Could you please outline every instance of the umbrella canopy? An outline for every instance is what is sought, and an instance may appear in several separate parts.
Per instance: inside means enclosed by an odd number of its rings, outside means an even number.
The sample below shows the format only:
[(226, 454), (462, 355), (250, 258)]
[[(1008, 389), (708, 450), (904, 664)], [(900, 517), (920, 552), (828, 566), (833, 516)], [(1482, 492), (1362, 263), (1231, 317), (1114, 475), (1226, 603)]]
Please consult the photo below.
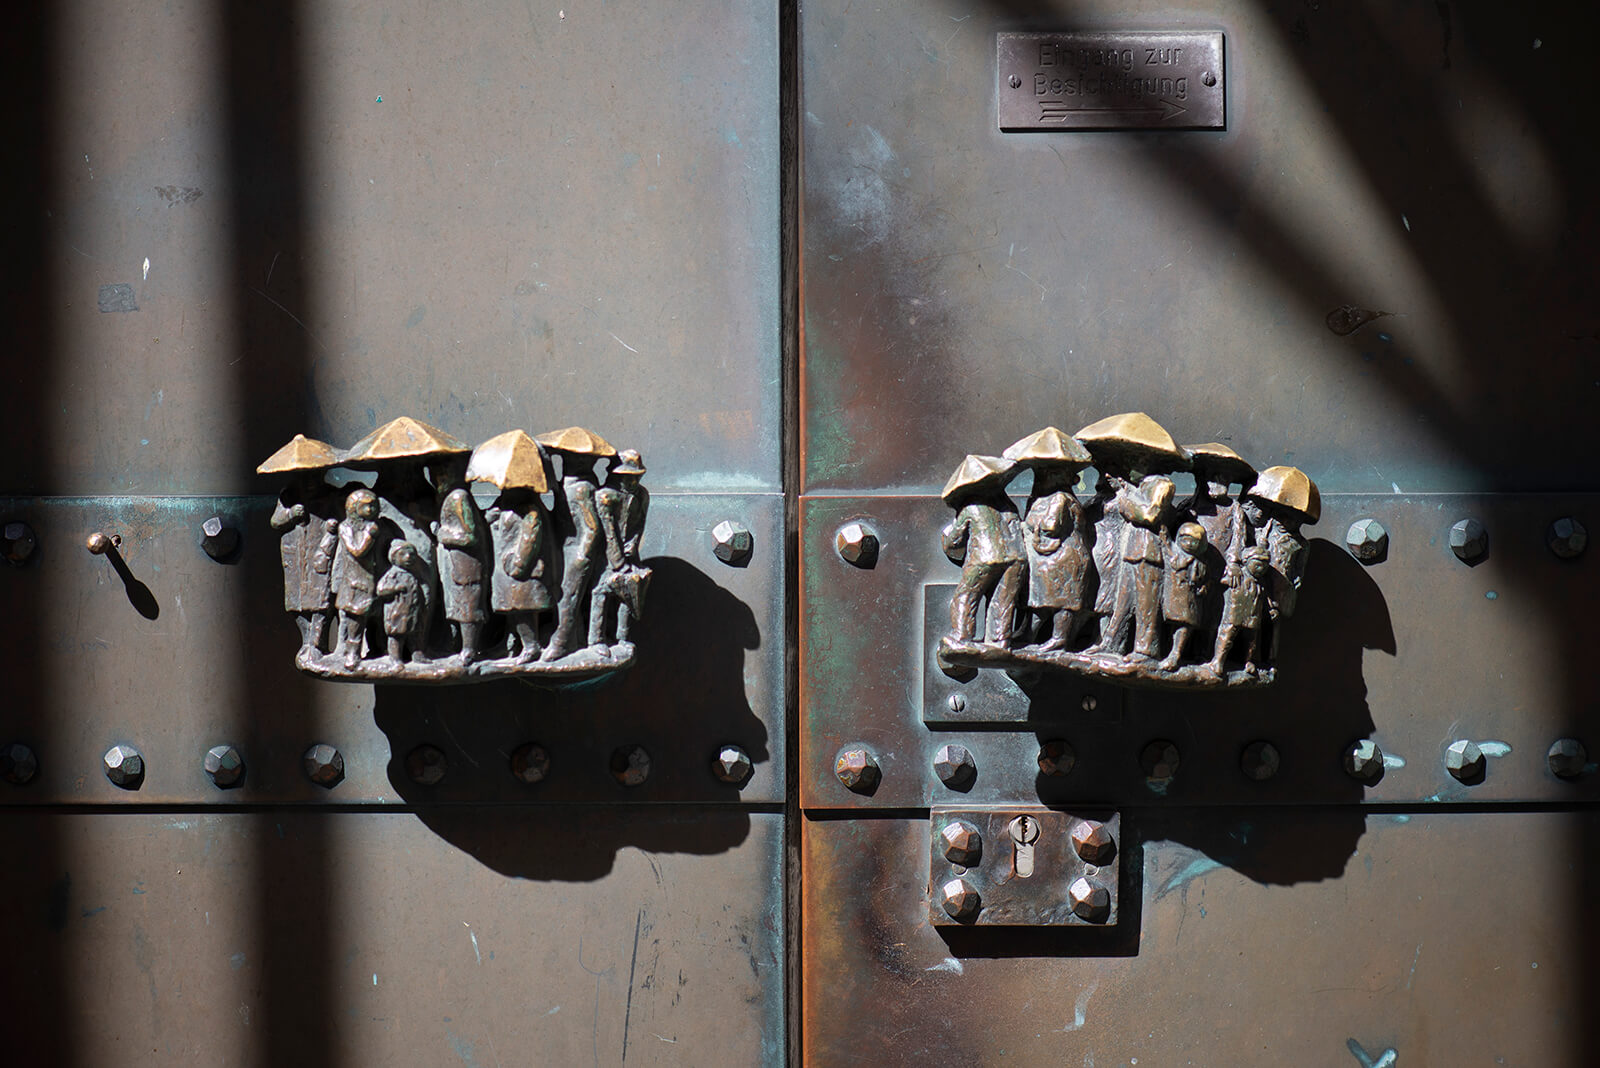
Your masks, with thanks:
[(1288, 466), (1274, 466), (1262, 471), (1254, 484), (1248, 491), (1248, 495), (1289, 510), (1299, 515), (1307, 522), (1315, 524), (1320, 517), (1320, 494), (1314, 482), (1301, 470)]
[(561, 430), (544, 433), (536, 436), (535, 440), (546, 448), (571, 454), (598, 457), (616, 456), (617, 450), (598, 435), (582, 427), (570, 427)]
[(967, 455), (941, 491), (941, 497), (948, 503), (954, 503), (954, 499), (968, 492), (988, 488), (1002, 487), (1016, 471), (1016, 466), (1005, 458), (991, 456)]
[(1093, 465), (1093, 459), (1085, 447), (1077, 440), (1055, 427), (1047, 427), (1014, 443), (1002, 453), (1004, 459), (1031, 466), (1038, 465), (1060, 465), (1080, 468)]
[(371, 464), (379, 461), (416, 458), (444, 454), (468, 453), (472, 447), (443, 431), (410, 417), (400, 417), (376, 429), (345, 451), (341, 462), (354, 465)]
[(1135, 412), (1108, 417), (1078, 431), (1075, 437), (1084, 444), (1098, 465), (1108, 463), (1114, 466), (1137, 467), (1147, 472), (1179, 470), (1187, 466), (1187, 458), (1170, 434), (1145, 413)]
[(472, 453), (466, 473), (467, 481), (486, 481), (502, 489), (530, 489), (538, 493), (548, 492), (549, 486), (543, 451), (535, 440), (518, 428), (498, 435), (480, 444)]
[(1257, 473), (1253, 466), (1228, 446), (1215, 442), (1183, 446), (1183, 451), (1189, 456), (1194, 470), (1203, 474), (1213, 474), (1229, 481), (1248, 486), (1255, 481)]
[(618, 452), (617, 459), (609, 469), (609, 473), (614, 474), (643, 476), (646, 472), (641, 455), (637, 450), (625, 449)]
[(256, 469), (258, 473), (269, 474), (308, 470), (317, 470), (331, 467), (339, 462), (338, 452), (331, 445), (315, 439), (311, 439), (302, 434), (296, 434), (289, 442), (277, 451)]

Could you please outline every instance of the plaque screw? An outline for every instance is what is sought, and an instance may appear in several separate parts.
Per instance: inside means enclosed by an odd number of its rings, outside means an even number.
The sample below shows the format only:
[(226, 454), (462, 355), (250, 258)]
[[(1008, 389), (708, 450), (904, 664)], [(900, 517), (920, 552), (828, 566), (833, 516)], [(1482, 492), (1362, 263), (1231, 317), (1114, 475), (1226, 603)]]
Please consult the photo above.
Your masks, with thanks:
[(1389, 541), (1388, 533), (1381, 523), (1374, 519), (1361, 519), (1350, 525), (1346, 536), (1347, 546), (1352, 555), (1364, 564), (1371, 564), (1383, 561), (1386, 557)]
[(839, 528), (836, 537), (836, 550), (841, 558), (848, 563), (864, 569), (872, 568), (875, 564), (879, 548), (879, 543), (876, 533), (872, 528), (861, 522), (850, 522)]
[(935, 756), (934, 768), (941, 782), (952, 789), (965, 792), (973, 785), (977, 774), (974, 758), (967, 748), (958, 744), (947, 744), (940, 748)]
[(1454, 741), (1447, 749), (1444, 760), (1447, 769), (1453, 777), (1467, 785), (1474, 785), (1484, 780), (1486, 761), (1480, 747), (1472, 740), (1462, 739)]
[(220, 516), (213, 515), (202, 523), (202, 546), (207, 555), (215, 561), (224, 562), (231, 559), (240, 546), (240, 537), (238, 529), (231, 526)]
[(142, 756), (137, 749), (129, 745), (115, 745), (104, 754), (103, 761), (106, 777), (116, 786), (129, 790), (137, 790), (143, 782), (145, 770)]
[(1474, 518), (1466, 518), (1458, 521), (1450, 527), (1449, 542), (1451, 549), (1460, 560), (1469, 564), (1475, 563), (1483, 558), (1487, 550), (1487, 533), (1482, 523)]
[(444, 779), (447, 768), (447, 759), (443, 751), (432, 745), (424, 744), (413, 749), (406, 757), (406, 768), (408, 776), (419, 785), (428, 786), (435, 786)]
[(740, 787), (748, 781), (753, 773), (753, 764), (748, 754), (742, 747), (732, 744), (725, 744), (720, 747), (712, 763), (712, 769), (715, 776), (721, 782)]
[(1548, 766), (1553, 774), (1563, 779), (1570, 780), (1579, 778), (1585, 772), (1587, 761), (1587, 752), (1582, 742), (1572, 738), (1561, 738), (1551, 745), (1547, 756)]
[(23, 785), (31, 781), (37, 772), (38, 764), (34, 751), (26, 744), (14, 742), (0, 747), (0, 777), (15, 785)]
[(853, 745), (840, 750), (835, 761), (835, 775), (845, 787), (855, 793), (870, 795), (875, 791), (881, 779), (881, 771), (875, 756), (862, 745)]
[(976, 916), (980, 902), (980, 896), (975, 888), (964, 878), (957, 877), (944, 883), (940, 889), (940, 902), (946, 913), (956, 920), (965, 921)]
[(712, 530), (713, 552), (717, 559), (731, 566), (745, 566), (751, 554), (753, 545), (753, 535), (745, 525), (736, 521), (725, 521), (717, 524)]
[(1050, 739), (1042, 743), (1037, 758), (1038, 768), (1043, 775), (1054, 777), (1063, 777), (1070, 773), (1075, 765), (1075, 752), (1069, 743), (1061, 739)]
[(1546, 538), (1548, 546), (1557, 557), (1564, 559), (1574, 559), (1583, 554), (1587, 543), (1587, 532), (1583, 524), (1573, 517), (1561, 517), (1552, 522), (1548, 528)]
[(345, 761), (339, 750), (331, 745), (319, 743), (308, 749), (303, 758), (303, 766), (306, 774), (313, 782), (330, 790), (343, 780), (345, 773)]
[(1248, 778), (1258, 781), (1264, 781), (1276, 775), (1280, 765), (1280, 756), (1275, 746), (1266, 741), (1255, 741), (1246, 746), (1241, 755), (1241, 769)]
[(650, 773), (651, 760), (647, 751), (640, 745), (632, 744), (619, 747), (612, 752), (609, 765), (612, 774), (621, 785), (628, 787), (636, 787), (645, 783)]
[(242, 781), (245, 771), (242, 756), (233, 745), (218, 745), (208, 750), (203, 762), (204, 769), (217, 788), (226, 789), (236, 786)]
[(1082, 709), (1087, 712), (1091, 712), (1096, 710), (1098, 705), (1098, 699), (1093, 695), (1085, 695), (1082, 699), (1080, 703)]
[(1207, 87), (1212, 87), (1216, 85), (1217, 81), (1216, 75), (1212, 72), (1206, 71), (1202, 73), (1201, 82)]
[(32, 555), (37, 545), (36, 536), (29, 525), (20, 521), (5, 524), (0, 542), (0, 548), (7, 562), (15, 566), (22, 566)]
[(1069, 887), (1069, 896), (1073, 911), (1079, 918), (1094, 923), (1104, 922), (1109, 914), (1110, 900), (1107, 888), (1080, 876)]
[(530, 785), (542, 781), (548, 774), (550, 762), (546, 749), (535, 743), (526, 743), (513, 752), (511, 760), (511, 769), (514, 776), (521, 781)]
[(1021, 78), (1018, 75), (1012, 74), (1009, 79), (1009, 83), (1012, 88), (1020, 88), (1022, 84)]
[(1346, 772), (1352, 777), (1372, 785), (1380, 780), (1384, 772), (1383, 755), (1381, 748), (1370, 739), (1362, 739), (1353, 743), (1346, 749), (1343, 760)]
[(960, 713), (966, 708), (966, 700), (963, 694), (951, 694), (948, 700), (948, 706), (952, 712)]

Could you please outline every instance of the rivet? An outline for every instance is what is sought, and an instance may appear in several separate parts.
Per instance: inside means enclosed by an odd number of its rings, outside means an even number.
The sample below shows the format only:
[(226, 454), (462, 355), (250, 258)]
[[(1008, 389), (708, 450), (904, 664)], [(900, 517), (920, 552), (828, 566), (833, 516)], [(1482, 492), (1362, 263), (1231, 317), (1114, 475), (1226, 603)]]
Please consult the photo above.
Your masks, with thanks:
[(1567, 780), (1574, 780), (1582, 776), (1587, 768), (1587, 751), (1583, 743), (1575, 738), (1561, 738), (1552, 744), (1548, 751), (1547, 760), (1550, 771), (1558, 777)]
[(213, 782), (218, 788), (227, 789), (237, 786), (243, 779), (245, 772), (242, 756), (235, 746), (225, 744), (216, 746), (208, 750), (203, 762), (204, 769)]
[(753, 764), (747, 752), (740, 746), (733, 744), (725, 744), (720, 747), (712, 762), (712, 769), (715, 777), (721, 782), (742, 787), (753, 775)]
[(37, 772), (38, 766), (36, 754), (28, 745), (18, 742), (12, 742), (0, 747), (0, 776), (10, 783), (17, 785), (25, 785), (33, 779)]
[(307, 750), (303, 758), (303, 767), (306, 774), (313, 782), (327, 789), (331, 789), (339, 784), (345, 776), (345, 762), (341, 752), (332, 745), (320, 743), (314, 745)]
[(1380, 780), (1384, 773), (1384, 757), (1381, 748), (1371, 739), (1362, 739), (1354, 742), (1346, 749), (1343, 759), (1344, 767), (1348, 775), (1370, 785)]
[(1090, 865), (1102, 866), (1110, 862), (1116, 850), (1115, 840), (1104, 824), (1097, 820), (1083, 819), (1076, 823), (1071, 833), (1071, 837), (1074, 848), (1080, 858)]
[(107, 534), (103, 532), (93, 532), (86, 538), (85, 547), (93, 555), (105, 555), (114, 553), (120, 549), (121, 539), (119, 534)]
[(1389, 535), (1381, 523), (1374, 519), (1358, 519), (1348, 528), (1346, 539), (1348, 549), (1355, 558), (1365, 564), (1371, 564), (1383, 561), (1386, 557), (1389, 544)]
[(866, 524), (856, 520), (840, 527), (836, 533), (835, 542), (836, 551), (843, 561), (860, 568), (869, 569), (875, 565), (879, 550), (879, 541), (876, 532)]
[(1462, 561), (1470, 564), (1481, 560), (1486, 553), (1488, 540), (1486, 530), (1482, 523), (1471, 517), (1456, 521), (1449, 530), (1449, 542), (1452, 552)]
[(31, 527), (26, 522), (14, 521), (6, 524), (0, 532), (0, 551), (8, 563), (20, 567), (30, 559), (37, 546), (37, 539)]
[(1158, 739), (1147, 743), (1141, 752), (1141, 765), (1148, 781), (1153, 785), (1164, 785), (1172, 781), (1180, 764), (1180, 754), (1175, 744), (1168, 740)]
[(1265, 741), (1256, 741), (1247, 745), (1242, 752), (1240, 765), (1243, 772), (1248, 778), (1258, 781), (1264, 781), (1276, 775), (1280, 766), (1280, 754), (1272, 743)]
[(940, 834), (945, 858), (954, 865), (967, 868), (975, 866), (980, 862), (982, 851), (982, 837), (977, 828), (968, 821), (956, 819), (945, 825)]
[(967, 879), (959, 877), (947, 881), (940, 887), (940, 902), (947, 914), (958, 921), (968, 920), (976, 916), (980, 905), (980, 895)]
[(1483, 781), (1486, 769), (1486, 759), (1480, 747), (1473, 741), (1466, 739), (1459, 739), (1451, 743), (1447, 748), (1444, 760), (1445, 766), (1452, 776), (1465, 784), (1472, 785)]
[(1063, 777), (1070, 773), (1075, 765), (1075, 752), (1069, 743), (1061, 739), (1051, 739), (1042, 742), (1037, 759), (1037, 763), (1041, 774), (1052, 777)]
[(636, 787), (645, 783), (649, 776), (651, 767), (651, 759), (647, 751), (640, 745), (631, 744), (618, 747), (612, 753), (609, 763), (611, 774), (622, 785), (628, 787)]
[(864, 746), (857, 744), (842, 748), (835, 758), (834, 769), (837, 779), (848, 789), (855, 793), (869, 795), (875, 791), (881, 779), (881, 770), (873, 753)]
[(103, 758), (103, 764), (106, 776), (114, 785), (127, 790), (137, 790), (142, 784), (145, 773), (145, 767), (142, 755), (134, 746), (119, 744), (108, 749)]
[(934, 768), (939, 779), (947, 786), (954, 790), (965, 791), (971, 787), (975, 780), (977, 773), (974, 758), (967, 748), (958, 744), (947, 744), (940, 747), (934, 758)]
[(1103, 922), (1109, 915), (1110, 899), (1108, 890), (1102, 885), (1080, 876), (1071, 883), (1068, 892), (1073, 912), (1081, 919), (1091, 922)]
[(435, 786), (444, 779), (448, 765), (447, 757), (442, 750), (430, 744), (423, 744), (416, 747), (408, 753), (405, 762), (408, 777), (415, 783), (425, 786)]
[(1574, 517), (1567, 516), (1554, 520), (1547, 529), (1546, 535), (1547, 545), (1556, 556), (1563, 559), (1575, 559), (1584, 553), (1587, 543), (1587, 532), (1583, 524)]
[(743, 566), (748, 562), (753, 546), (753, 536), (745, 524), (732, 520), (726, 520), (717, 524), (712, 531), (713, 552), (717, 559), (731, 566)]
[(530, 742), (522, 745), (513, 752), (511, 760), (511, 769), (514, 777), (527, 784), (535, 784), (543, 780), (549, 772), (550, 762), (546, 750), (539, 744)]
[(222, 517), (214, 515), (204, 521), (201, 527), (203, 549), (210, 558), (219, 562), (225, 562), (232, 559), (240, 546), (240, 535), (237, 528), (228, 524)]

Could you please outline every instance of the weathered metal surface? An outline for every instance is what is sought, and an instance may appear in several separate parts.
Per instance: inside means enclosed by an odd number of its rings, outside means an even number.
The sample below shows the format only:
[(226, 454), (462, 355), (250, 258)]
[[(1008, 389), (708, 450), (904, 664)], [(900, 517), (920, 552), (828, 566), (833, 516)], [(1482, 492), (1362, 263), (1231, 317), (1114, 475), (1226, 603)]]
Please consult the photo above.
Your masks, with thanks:
[(0, 885), (0, 910), (7, 916), (6, 1006), (8, 1063), (50, 1065), (193, 1063), (240, 1065), (782, 1064), (784, 1057), (782, 816), (724, 809), (433, 807), (418, 812), (0, 813), (0, 842), (11, 862)]
[(1598, 813), (1369, 813), (1346, 808), (1123, 812), (1123, 861), (1132, 876), (1121, 930), (964, 928), (929, 923), (927, 878), (930, 837), (925, 818), (806, 819), (803, 825), (804, 1054), (808, 1063), (979, 1064), (1003, 1058), (1026, 1064), (1309, 1064), (1330, 1065), (1493, 1063), (1580, 1066), (1594, 1060), (1586, 1023), (1595, 999), (1595, 929), (1588, 903), (1600, 882)]
[(295, 431), (346, 442), (406, 411), (475, 442), (508, 426), (551, 428), (578, 422), (648, 446), (655, 490), (777, 491), (780, 467), (778, 7), (670, 9), (630, 0), (597, 11), (488, 0), (466, 17), (413, 0), (370, 11), (297, 2), (208, 13), (182, 7), (72, 0), (20, 27), (18, 54), (37, 118), (12, 145), (42, 177), (28, 195), (27, 268), (0, 296), (11, 320), (33, 317), (0, 405), (13, 447), (5, 493), (235, 494), (267, 491), (248, 471)]
[[(783, 799), (782, 499), (774, 494), (655, 495), (640, 554), (655, 573), (650, 614), (639, 626), (641, 651), (634, 666), (604, 683), (547, 690), (504, 680), (466, 688), (470, 693), (396, 686), (337, 685), (303, 676), (293, 666), (299, 636), (281, 612), (284, 592), (270, 498), (12, 498), (0, 500), (0, 521), (26, 521), (37, 534), (37, 548), (24, 566), (0, 570), (0, 636), (14, 666), (0, 713), (0, 743), (23, 742), (36, 754), (37, 772), (25, 786), (0, 784), (4, 804), (94, 803), (243, 804), (262, 802), (380, 803), (400, 800), (776, 802)], [(732, 516), (751, 528), (754, 546), (745, 567), (727, 567), (716, 555), (711, 528)], [(100, 765), (102, 753), (123, 743), (138, 748), (145, 770), (136, 794), (111, 784)], [(614, 748), (642, 745), (653, 758), (649, 782), (625, 794), (608, 769)], [(219, 564), (203, 550), (203, 522), (220, 513), (243, 532), (235, 562)], [(238, 785), (219, 791), (206, 769), (207, 752), (217, 746), (234, 746), (248, 771)], [(447, 765), (439, 783), (421, 786), (406, 773), (404, 756), (423, 743), (442, 749)], [(301, 758), (318, 743), (340, 750), (343, 779), (326, 788), (307, 777)], [(737, 785), (718, 778), (712, 763), (727, 744), (742, 747), (752, 764), (748, 779)], [(549, 774), (532, 785), (513, 766), (513, 754), (530, 742), (545, 749)], [(116, 533), (121, 572), (81, 548), (90, 531)]]
[[(1300, 596), (1295, 627), (1284, 630), (1276, 686), (1260, 693), (1184, 693), (1056, 684), (986, 672), (966, 683), (938, 671), (935, 643), (948, 624), (939, 600), (958, 571), (942, 552), (936, 530), (949, 510), (933, 497), (804, 498), (801, 502), (801, 799), (806, 808), (919, 807), (941, 801), (1139, 804), (1161, 797), (1166, 803), (1571, 802), (1600, 799), (1600, 775), (1591, 772), (1567, 781), (1551, 773), (1545, 756), (1556, 740), (1570, 737), (1593, 748), (1600, 722), (1585, 664), (1600, 637), (1600, 621), (1589, 608), (1600, 596), (1600, 571), (1591, 555), (1562, 560), (1544, 542), (1552, 516), (1592, 517), (1595, 499), (1586, 495), (1331, 495), (1322, 501), (1326, 530), (1339, 532), (1363, 516), (1381, 521), (1390, 534), (1386, 560), (1366, 565), (1326, 537), (1311, 540), (1307, 572), (1317, 577)], [(835, 756), (851, 743), (865, 745), (879, 762), (881, 779), (870, 794), (846, 790), (834, 775)], [(852, 521), (872, 526), (881, 544), (875, 568), (852, 567), (834, 552), (834, 531)], [(963, 795), (939, 781), (933, 764), (940, 746), (962, 744), (973, 756), (976, 775)], [(1150, 784), (1137, 758), (1151, 739), (1170, 739), (1183, 757), (1170, 783)], [(1344, 751), (1357, 739), (1374, 739), (1388, 759), (1376, 781), (1360, 782), (1344, 772)], [(1451, 526), (1470, 515), (1485, 527), (1489, 547), (1479, 563), (1467, 565), (1450, 548)], [(1458, 739), (1472, 740), (1487, 756), (1482, 781), (1462, 783), (1446, 767), (1447, 748)], [(1272, 742), (1281, 757), (1278, 774), (1260, 781), (1241, 771), (1242, 753), (1258, 740)], [(1063, 777), (1039, 773), (1040, 745), (1056, 738), (1074, 747), (1076, 766)]]
[(997, 33), (997, 108), (1001, 130), (1222, 129), (1226, 124), (1223, 34), (1219, 33), (1141, 32), (1049, 33)]
[(1119, 814), (1101, 812), (1068, 812), (1037, 806), (1018, 805), (989, 808), (934, 806), (930, 813), (929, 917), (934, 925), (1030, 927), (1104, 926), (1118, 923), (1121, 875)]
[[(1076, 426), (1114, 407), (1147, 411), (1188, 440), (1220, 440), (1262, 464), (1299, 464), (1328, 492), (1566, 490), (1595, 485), (1590, 441), (1600, 266), (1586, 251), (1600, 244), (1600, 217), (1579, 210), (1600, 162), (1596, 115), (1572, 103), (1589, 98), (1588, 65), (1575, 45), (1595, 30), (1586, 8), (1516, 11), (1479, 5), (1119, 3), (974, 6), (954, 0), (863, 8), (846, 0), (817, 0), (801, 10), (804, 133), (803, 492), (936, 492), (967, 442), (1007, 441), (1047, 424)], [(1066, 136), (1004, 134), (994, 119), (995, 33), (1180, 29), (1223, 32), (1227, 41), (1228, 129), (1172, 135), (1155, 131)]]

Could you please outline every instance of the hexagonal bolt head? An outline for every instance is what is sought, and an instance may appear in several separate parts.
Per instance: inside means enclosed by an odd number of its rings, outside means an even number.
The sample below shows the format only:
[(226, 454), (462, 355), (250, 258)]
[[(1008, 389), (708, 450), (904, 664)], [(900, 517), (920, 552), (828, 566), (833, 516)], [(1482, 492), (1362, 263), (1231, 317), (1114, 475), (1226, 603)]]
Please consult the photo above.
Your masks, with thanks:
[(443, 751), (430, 744), (422, 744), (410, 751), (405, 760), (406, 771), (409, 778), (417, 784), (430, 787), (436, 785), (444, 779), (448, 766), (447, 758)]
[(1064, 740), (1058, 739), (1051, 739), (1043, 742), (1038, 753), (1037, 763), (1041, 774), (1052, 777), (1064, 777), (1072, 771), (1075, 765), (1075, 752), (1071, 745)]
[(1479, 561), (1486, 555), (1488, 543), (1487, 532), (1482, 523), (1472, 518), (1464, 518), (1453, 524), (1449, 533), (1449, 544), (1452, 551), (1460, 560), (1469, 564)]
[(934, 769), (940, 780), (948, 787), (958, 790), (968, 790), (975, 780), (977, 772), (973, 756), (964, 746), (957, 744), (946, 744), (937, 751), (933, 763)]
[(0, 532), (0, 551), (7, 562), (15, 566), (21, 566), (30, 559), (37, 546), (37, 539), (31, 527), (23, 522), (15, 521), (6, 524)]
[(840, 751), (836, 757), (834, 769), (836, 777), (847, 789), (860, 794), (870, 794), (875, 791), (881, 779), (881, 770), (875, 756), (863, 746), (849, 746)]
[(872, 528), (861, 522), (851, 522), (840, 527), (836, 535), (835, 543), (838, 554), (844, 561), (858, 567), (869, 568), (874, 567), (879, 551), (879, 541), (876, 533)]
[(1180, 754), (1175, 744), (1167, 740), (1158, 739), (1150, 742), (1141, 751), (1140, 760), (1144, 773), (1149, 780), (1160, 783), (1170, 782), (1180, 765)]
[(977, 828), (969, 822), (962, 820), (953, 820), (941, 830), (940, 835), (944, 856), (950, 863), (966, 867), (976, 866), (982, 858), (982, 837)]
[(1454, 778), (1469, 785), (1481, 782), (1485, 776), (1486, 762), (1484, 754), (1476, 743), (1467, 739), (1453, 741), (1446, 749), (1444, 760), (1446, 768)]
[(319, 743), (308, 749), (303, 758), (303, 765), (306, 775), (315, 783), (328, 789), (332, 789), (342, 781), (345, 775), (345, 762), (341, 752), (333, 746)]
[(1552, 522), (1547, 530), (1546, 537), (1547, 545), (1556, 556), (1563, 559), (1574, 559), (1582, 555), (1587, 546), (1587, 532), (1583, 524), (1574, 517), (1561, 517)]
[(650, 754), (641, 746), (633, 744), (617, 747), (611, 755), (609, 763), (611, 774), (622, 786), (635, 787), (642, 785), (649, 778), (651, 763)]
[(12, 742), (0, 747), (0, 777), (15, 785), (24, 785), (33, 779), (38, 769), (37, 759), (33, 750), (27, 744)]
[(108, 749), (103, 758), (105, 773), (109, 781), (121, 788), (131, 790), (138, 789), (144, 777), (145, 767), (142, 756), (138, 750), (132, 746), (119, 744)]
[(1370, 739), (1362, 739), (1353, 743), (1346, 749), (1343, 760), (1346, 773), (1351, 777), (1369, 784), (1377, 782), (1384, 774), (1384, 758), (1381, 748)]
[(1587, 768), (1587, 753), (1586, 748), (1581, 741), (1571, 738), (1561, 738), (1552, 744), (1547, 755), (1547, 761), (1551, 772), (1559, 778), (1573, 780), (1582, 776)]
[(1266, 741), (1255, 741), (1246, 746), (1241, 754), (1241, 770), (1248, 778), (1258, 781), (1264, 781), (1276, 775), (1280, 766), (1280, 754), (1274, 745)]
[(240, 535), (237, 528), (229, 525), (221, 516), (212, 516), (202, 523), (202, 548), (212, 560), (222, 561), (232, 558), (240, 544)]
[(235, 746), (225, 744), (212, 747), (206, 754), (203, 764), (206, 772), (216, 786), (223, 789), (232, 788), (242, 782), (245, 772), (242, 756)]
[(965, 878), (957, 877), (946, 882), (940, 887), (939, 894), (940, 903), (946, 912), (952, 919), (963, 921), (975, 918), (978, 914), (981, 902), (979, 893)]
[(1108, 828), (1100, 821), (1085, 819), (1077, 822), (1070, 833), (1074, 848), (1080, 858), (1089, 864), (1099, 866), (1107, 864), (1116, 852), (1115, 842)]
[(747, 527), (741, 522), (726, 520), (717, 524), (712, 531), (713, 552), (717, 559), (732, 566), (741, 566), (747, 562), (751, 554), (753, 546), (753, 536)]
[(1386, 558), (1389, 541), (1388, 533), (1381, 523), (1374, 519), (1361, 519), (1351, 524), (1347, 532), (1346, 539), (1348, 549), (1355, 558), (1365, 564), (1380, 562)]
[(715, 777), (721, 782), (742, 787), (753, 775), (753, 764), (748, 754), (742, 747), (732, 744), (725, 744), (720, 747), (712, 762), (712, 770)]
[(1079, 877), (1070, 884), (1068, 894), (1073, 912), (1081, 919), (1094, 923), (1104, 922), (1110, 912), (1110, 894), (1107, 888), (1084, 877)]
[(549, 772), (550, 762), (547, 752), (543, 747), (535, 743), (527, 743), (514, 750), (511, 759), (511, 770), (515, 778), (527, 784), (535, 784), (545, 779)]

